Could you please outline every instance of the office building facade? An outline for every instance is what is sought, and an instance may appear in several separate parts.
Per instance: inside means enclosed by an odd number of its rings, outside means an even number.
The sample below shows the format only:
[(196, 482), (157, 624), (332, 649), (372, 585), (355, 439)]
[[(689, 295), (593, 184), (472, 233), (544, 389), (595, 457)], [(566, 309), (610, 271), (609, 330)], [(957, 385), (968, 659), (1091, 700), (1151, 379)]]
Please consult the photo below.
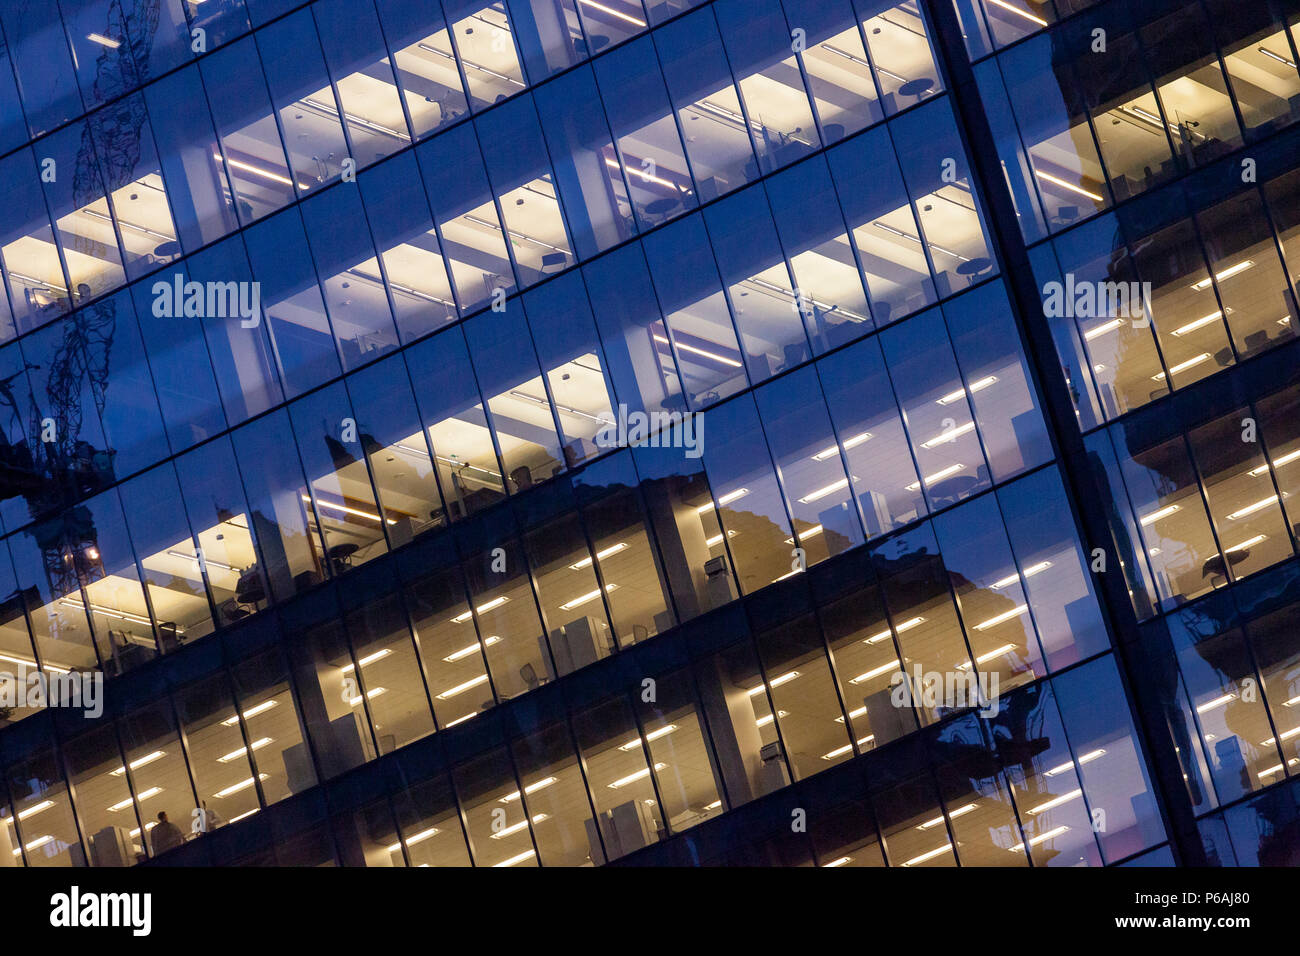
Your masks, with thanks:
[(1300, 855), (1300, 640), (1293, 625), (1300, 596), (1300, 383), (1295, 374), (1300, 244), (1300, 3), (1181, 0), (19, 0), (0, 7), (0, 475), (0, 866), (250, 865), (449, 866), (713, 865), (926, 866), (1277, 865)]

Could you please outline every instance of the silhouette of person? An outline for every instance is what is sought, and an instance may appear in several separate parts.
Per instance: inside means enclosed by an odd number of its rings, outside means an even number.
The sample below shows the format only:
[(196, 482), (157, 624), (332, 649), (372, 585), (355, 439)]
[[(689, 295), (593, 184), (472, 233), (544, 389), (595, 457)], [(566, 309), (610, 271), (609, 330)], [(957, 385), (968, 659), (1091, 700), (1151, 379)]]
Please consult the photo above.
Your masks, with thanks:
[(158, 816), (158, 823), (150, 833), (151, 842), (153, 853), (156, 856), (183, 843), (184, 839), (182, 832), (177, 826), (169, 821), (165, 811), (159, 811)]

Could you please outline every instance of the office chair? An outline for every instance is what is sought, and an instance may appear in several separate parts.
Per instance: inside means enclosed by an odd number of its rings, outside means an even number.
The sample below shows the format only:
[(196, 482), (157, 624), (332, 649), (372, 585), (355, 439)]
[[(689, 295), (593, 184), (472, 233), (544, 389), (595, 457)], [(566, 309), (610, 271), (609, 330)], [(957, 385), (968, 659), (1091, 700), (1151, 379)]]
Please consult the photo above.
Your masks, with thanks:
[(541, 683), (535, 669), (531, 663), (525, 663), (519, 670), (519, 676), (524, 682), (528, 690), (535, 690)]

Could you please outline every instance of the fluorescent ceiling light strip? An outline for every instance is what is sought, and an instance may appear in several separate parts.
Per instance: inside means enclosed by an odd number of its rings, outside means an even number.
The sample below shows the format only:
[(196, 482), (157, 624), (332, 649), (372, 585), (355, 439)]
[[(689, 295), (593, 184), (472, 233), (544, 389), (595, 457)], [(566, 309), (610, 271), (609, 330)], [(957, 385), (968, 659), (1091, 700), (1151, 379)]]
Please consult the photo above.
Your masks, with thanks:
[[(501, 477), (500, 473), (494, 470), (471, 464), (471, 463), (452, 457), (440, 456), (436, 456), (438, 461), (448, 465), (459, 469), (479, 472), (497, 478)], [(405, 449), (414, 452), (414, 449)], [(396, 447), (406, 448), (400, 445)]]
[[(828, 313), (832, 313), (859, 323), (868, 321), (867, 317), (858, 314), (841, 306), (805, 296), (804, 302)], [(794, 291), (757, 277), (752, 277), (745, 281), (762, 290), (775, 293), (794, 302), (798, 302), (798, 297)]]
[[(291, 179), (235, 159), (228, 159), (217, 153), (213, 153), (213, 159), (222, 162), (231, 167), (242, 170), (285, 185), (295, 185)], [(302, 190), (308, 188), (301, 185)]]
[[(742, 363), (721, 355), (683, 343), (679, 342), (675, 344), (678, 351), (685, 351), (702, 356), (733, 368), (743, 368)], [(653, 338), (662, 344), (669, 344), (669, 339), (656, 333)]]
[(639, 27), (646, 27), (647, 24), (643, 21), (598, 2), (595, 0), (579, 0), (580, 3), (584, 5), (600, 11), (625, 21)]
[[(833, 760), (843, 755), (848, 753), (853, 749), (851, 744), (847, 744), (822, 755), (822, 759), (827, 760)], [(874, 740), (874, 735), (868, 735), (857, 740), (857, 745), (863, 745)], [(837, 718), (838, 722), (843, 723), (843, 718)]]
[(762, 693), (765, 687), (775, 688), (799, 677), (801, 672), (794, 670), (783, 674), (771, 680), (770, 685), (766, 685), (761, 683), (755, 687), (748, 690), (746, 695), (753, 697)]
[[(1214, 280), (1219, 281), (1223, 281), (1251, 268), (1254, 266), (1253, 260), (1248, 259), (1229, 267), (1214, 275)], [(1198, 291), (1202, 291), (1210, 287), (1212, 283), (1211, 279), (1207, 278), (1200, 281), (1192, 285), (1192, 288)]]
[[(882, 222), (876, 221), (871, 224), (886, 232), (911, 241), (919, 245), (923, 244), (919, 237), (913, 236), (902, 230), (897, 229)], [(940, 246), (932, 242), (927, 243), (930, 248), (966, 262), (972, 261), (969, 258)]]
[[(150, 626), (151, 622), (147, 617), (129, 612), (125, 612), (93, 603), (89, 606), (93, 612), (110, 618)], [(59, 604), (84, 610), (85, 606), (81, 601), (74, 599), (62, 599)], [(178, 632), (184, 629), (177, 627)]]
[(957, 438), (974, 430), (975, 426), (972, 421), (950, 429), (943, 432), (922, 443), (922, 448), (931, 449), (939, 445), (953, 441)]
[[(558, 778), (554, 776), (549, 776), (524, 787), (523, 792), (526, 796), (535, 792), (550, 786), (558, 782)], [(499, 798), (498, 802), (505, 803), (509, 803), (519, 799), (520, 795), (518, 790), (504, 797)]]
[[(1272, 464), (1275, 469), (1289, 463), (1300, 459), (1300, 449), (1281, 456), (1272, 460)], [(1252, 476), (1259, 476), (1265, 474), (1268, 470), (1268, 465), (1263, 465), (1253, 469), (1248, 473)]]
[[(982, 664), (1015, 650), (1019, 646), (1013, 643), (1008, 643), (977, 657), (974, 663), (977, 665)], [(971, 663), (968, 661), (958, 665), (958, 669), (963, 671), (971, 669)]]
[[(482, 614), (492, 611), (508, 602), (510, 599), (506, 596), (500, 596), (484, 603), (475, 608), (477, 613)], [(471, 611), (467, 611), (449, 620), (453, 623), (464, 623), (470, 620), (472, 616)]]
[(1060, 774), (1072, 768), (1077, 765), (1081, 766), (1098, 758), (1106, 753), (1105, 749), (1099, 748), (1082, 755), (1078, 758), (1077, 762), (1073, 761), (1062, 764), (1049, 770), (1045, 771), (1045, 776), (1052, 777)]
[(1234, 520), (1251, 515), (1268, 507), (1278, 501), (1278, 495), (1273, 495), (1262, 499), (1227, 515), (1227, 519)]
[(1223, 311), (1219, 310), (1173, 330), (1172, 334), (1180, 337), (1214, 322), (1222, 318), (1224, 314)]
[[(522, 821), (504, 828), (498, 832), (491, 834), (491, 839), (504, 839), (528, 828), (528, 820), (522, 820)], [(535, 824), (550, 818), (547, 813), (538, 813), (531, 818), (531, 822)]]
[(1284, 732), (1277, 738), (1272, 737), (1262, 742), (1262, 746), (1272, 746), (1278, 739), (1285, 741), (1295, 736), (1300, 733), (1300, 727), (1297, 727)]
[(401, 842), (395, 843), (387, 847), (389, 853), (400, 851), (403, 842), (404, 842), (408, 848), (416, 844), (424, 841), (441, 832), (440, 828), (436, 827), (431, 827), (412, 835)]
[(974, 626), (974, 629), (978, 631), (984, 631), (1024, 614), (1028, 609), (1026, 604), (1021, 604), (1016, 607), (986, 620)]
[(920, 855), (904, 862), (901, 866), (908, 867), (922, 863), (948, 852), (952, 849), (951, 843), (947, 843), (936, 849)]
[[(717, 502), (719, 506), (725, 506), (748, 494), (749, 490), (746, 488), (739, 488), (720, 497)], [(703, 515), (714, 508), (714, 504), (711, 501), (696, 508), (698, 514)]]
[[(1028, 846), (1032, 847), (1049, 840), (1068, 831), (1070, 827), (1066, 825), (1061, 825), (1037, 836), (1028, 840)], [(1026, 843), (1019, 843), (1010, 849), (1014, 852), (1021, 852), (1026, 848)]]
[(971, 383), (968, 389), (960, 389), (949, 393), (936, 400), (937, 404), (944, 406), (952, 404), (959, 400), (968, 393), (973, 394), (990, 386), (999, 380), (996, 376), (990, 375)]
[[(901, 634), (924, 622), (926, 618), (922, 616), (918, 616), (912, 618), (897, 625), (892, 632), (894, 634)], [(888, 639), (892, 635), (889, 628), (876, 634), (864, 640), (863, 643), (870, 644), (875, 644)]]
[[(124, 229), (162, 241), (176, 241), (175, 236), (158, 232), (118, 218), (117, 223)], [(112, 217), (88, 208), (79, 209), (79, 214), (110, 224), (114, 221)], [(132, 185), (146, 185), (137, 183)]]
[(116, 49), (121, 47), (121, 41), (108, 37), (98, 33), (89, 33), (86, 38), (93, 42), (111, 49)]
[(1135, 115), (1152, 125), (1158, 127), (1168, 126), (1172, 130), (1177, 131), (1177, 128), (1169, 124), (1163, 124), (1160, 116), (1141, 107), (1135, 106), (1125, 106), (1120, 108), (1120, 113)]
[[(619, 542), (609, 547), (596, 553), (596, 559), (603, 560), (630, 547), (624, 542)], [(581, 570), (592, 565), (593, 560), (590, 556), (572, 565), (569, 565), (570, 569), (577, 570)]]
[[(645, 742), (654, 741), (674, 732), (678, 729), (678, 725), (674, 724), (668, 724), (668, 725), (646, 734), (644, 738)], [(638, 737), (618, 747), (622, 751), (631, 751), (641, 746), (642, 742), (642, 738)]]
[[(364, 695), (365, 699), (373, 699), (387, 693), (387, 687), (380, 686), (369, 691)], [(354, 707), (362, 702), (362, 696), (355, 696), (349, 701), (350, 705)]]
[[(599, 598), (601, 594), (600, 588), (582, 595), (566, 603), (559, 605), (560, 610), (570, 611)], [(610, 583), (606, 585), (604, 590), (607, 594), (617, 589), (618, 585)]]
[[(611, 419), (599, 417), (578, 409), (565, 405), (554, 403), (553, 407), (558, 411), (588, 420), (605, 426), (615, 424)], [(546, 399), (537, 397), (521, 390), (511, 390), (508, 395), (528, 402), (548, 408), (552, 407), (552, 403)]]
[[(956, 463), (940, 470), (930, 475), (924, 477), (924, 482), (927, 487), (945, 478), (955, 474), (963, 470), (966, 466), (961, 463)], [(906, 490), (912, 491), (916, 491), (920, 490), (920, 482), (914, 482), (906, 486)]]
[[(17, 820), (24, 820), (41, 812), (55, 806), (55, 801), (46, 799), (18, 813)], [(5, 822), (12, 823), (14, 818), (8, 817), (4, 817)]]
[(1085, 341), (1091, 341), (1096, 338), (1118, 328), (1123, 325), (1123, 319), (1115, 318), (1084, 332), (1084, 337)]
[[(254, 785), (254, 778), (250, 777), (238, 783), (217, 792), (214, 796), (218, 798), (223, 798), (242, 791), (251, 787)], [(257, 780), (265, 780), (269, 778), (269, 774), (259, 772)]]
[(863, 683), (887, 673), (901, 670), (900, 664), (895, 660), (870, 670), (851, 679), (848, 682), (855, 685)]
[(502, 639), (496, 635), (491, 635), (483, 640), (481, 644), (477, 642), (460, 649), (443, 658), (444, 662), (454, 663), (465, 658), (473, 655), (479, 650), (480, 646), (485, 647), (491, 646), (499, 643)]
[[(228, 571), (236, 571), (237, 569), (230, 565), (219, 562), (204, 556), (201, 560), (204, 567), (214, 567)], [(200, 554), (195, 553), (191, 554), (181, 551), (172, 549), (166, 552), (168, 555), (188, 560), (200, 561)]]
[[(348, 113), (343, 115), (342, 119), (349, 124), (394, 138), (408, 143), (411, 139), (406, 133), (381, 125), (363, 117)], [(340, 118), (340, 113), (332, 106), (309, 99), (297, 100), (297, 105), (307, 107), (309, 111), (313, 110), (332, 118)]]
[(665, 179), (651, 174), (642, 170), (630, 170), (623, 166), (616, 160), (606, 156), (606, 165), (615, 169), (621, 169), (630, 176), (634, 175), (640, 177), (643, 182), (653, 182), (669, 188), (678, 189), (680, 188), (677, 183)]
[(1280, 763), (1257, 774), (1258, 778), (1262, 779), (1272, 775), (1283, 769), (1283, 764)]
[[(360, 517), (377, 522), (380, 521), (380, 515), (325, 500), (317, 495), (317, 507), (331, 510)], [(311, 497), (306, 494), (301, 494), (302, 500), (307, 503), (311, 503)], [(387, 524), (393, 525), (397, 523), (395, 519), (386, 519)]]
[(1072, 801), (1082, 796), (1082, 792), (1081, 788), (1076, 788), (1068, 793), (1053, 798), (1028, 810), (1027, 814), (1036, 814), (1044, 812)]
[(493, 865), (494, 868), (505, 867), (511, 867), (535, 856), (535, 850), (529, 849)]
[(1022, 578), (1029, 578), (1052, 566), (1052, 562), (1045, 560), (1025, 568), (1022, 573), (1016, 573), (1003, 578), (993, 583), (990, 588), (996, 590), (1009, 586)]
[[(164, 791), (163, 788), (154, 786), (142, 791), (137, 796), (138, 801), (142, 803), (146, 800)], [(132, 804), (132, 798), (128, 798), (108, 807), (107, 809), (114, 812), (129, 808)]]
[(436, 698), (444, 700), (449, 699), (484, 683), (488, 681), (488, 674), (482, 674), (438, 694)]
[(1196, 710), (1198, 714), (1203, 714), (1209, 711), (1225, 705), (1229, 702), (1237, 698), (1236, 692), (1229, 692), (1197, 706)]
[[(876, 72), (902, 83), (907, 82), (908, 78), (878, 66), (873, 66), (868, 61), (835, 47), (828, 43), (821, 43), (821, 48), (866, 67), (873, 68)], [(892, 24), (894, 21), (886, 21)], [(887, 19), (882, 16), (881, 19)]]
[(51, 671), (56, 673), (67, 674), (72, 672), (68, 669), (49, 664), (39, 665), (34, 661), (0, 654), (0, 661), (5, 661), (33, 669), (42, 669)]
[[(511, 77), (460, 57), (460, 63), (465, 67), (497, 78), (523, 88), (525, 84)], [(420, 42), (417, 47), (423, 50), (451, 60), (457, 59), (453, 55)], [(503, 30), (503, 32), (510, 32), (497, 24), (489, 24)]]
[(1049, 26), (1048, 21), (1042, 18), (1018, 8), (1009, 3), (1004, 0), (986, 0), (1000, 8), (1001, 8), (1044, 27)]
[[(815, 536), (824, 532), (824, 527), (819, 524), (798, 533), (798, 536), (801, 541)], [(794, 537), (784, 538), (785, 544), (794, 544)]]
[[(242, 747), (221, 757), (217, 758), (218, 762), (225, 763), (229, 763), (246, 754), (249, 748)], [(272, 738), (268, 737), (263, 737), (251, 743), (251, 748), (254, 752), (272, 743)]]
[[(636, 782), (649, 776), (651, 771), (648, 767), (616, 780), (606, 785), (611, 789), (619, 789), (632, 783)], [(666, 763), (658, 762), (654, 764), (654, 771), (658, 772), (664, 769), (668, 766)]]
[[(521, 242), (529, 242), (536, 246), (547, 248), (553, 252), (561, 252), (565, 255), (573, 255), (573, 252), (562, 246), (554, 246), (550, 243), (523, 233), (517, 233), (512, 229), (508, 229), (503, 232), (513, 239), (517, 239)], [(477, 226), (482, 226), (486, 229), (490, 229), (498, 233), (503, 231), (501, 227), (493, 222), (466, 214), (460, 218), (468, 222), (472, 222)], [(537, 193), (537, 195), (547, 195), (544, 193)], [(532, 190), (534, 194), (537, 190)]]
[[(21, 848), (30, 852), (46, 845), (54, 840), (53, 835), (46, 835), (26, 844)], [(19, 856), (21, 852), (20, 848), (13, 851), (14, 856)]]
[[(975, 803), (969, 803), (950, 811), (948, 815), (949, 819), (956, 818), (973, 811), (977, 808)], [(945, 816), (941, 815), (925, 822), (915, 828), (923, 831), (931, 829), (944, 823)]]
[(811, 456), (812, 460), (823, 461), (835, 456), (841, 448), (846, 451), (859, 445), (872, 438), (872, 432), (862, 432), (850, 438), (846, 439), (838, 445), (833, 445)]
[(851, 857), (847, 856), (844, 856), (830, 862), (823, 864), (823, 868), (833, 868), (843, 866), (851, 861)]
[[(161, 750), (156, 750), (137, 759), (129, 763), (129, 769), (134, 770), (147, 765), (165, 756), (165, 752)], [(114, 776), (123, 776), (126, 772), (127, 767), (121, 767), (109, 773)]]
[(808, 493), (806, 496), (798, 499), (799, 503), (807, 504), (814, 502), (846, 487), (849, 483), (849, 478), (842, 478), (837, 481)]
[(1267, 539), (1267, 535), (1263, 534), (1258, 534), (1236, 545), (1224, 549), (1225, 554), (1234, 553), (1238, 551), (1244, 550)]
[(357, 665), (364, 667), (374, 662), (389, 656), (393, 651), (389, 648), (385, 648), (361, 658), (356, 665), (350, 663), (341, 668), (342, 672), (346, 673), (354, 670)]
[(1035, 169), (1035, 175), (1040, 179), (1067, 190), (1086, 197), (1098, 202), (1104, 202), (1104, 197), (1068, 182), (1064, 180), (1041, 171)]
[(866, 67), (870, 67), (870, 63), (866, 60), (842, 50), (828, 43), (821, 43), (820, 47), (831, 53), (851, 61), (859, 65)]
[(1296, 64), (1287, 57), (1277, 54), (1262, 46), (1259, 46), (1258, 51), (1265, 56), (1282, 63), (1293, 69), (1296, 69)]
[[(273, 699), (269, 699), (242, 712), (245, 720), (269, 710), (277, 705), (277, 701)], [(238, 716), (221, 721), (223, 726), (235, 726), (238, 722)]]
[(1148, 514), (1140, 519), (1141, 526), (1148, 526), (1180, 510), (1181, 506), (1176, 504), (1171, 504)]

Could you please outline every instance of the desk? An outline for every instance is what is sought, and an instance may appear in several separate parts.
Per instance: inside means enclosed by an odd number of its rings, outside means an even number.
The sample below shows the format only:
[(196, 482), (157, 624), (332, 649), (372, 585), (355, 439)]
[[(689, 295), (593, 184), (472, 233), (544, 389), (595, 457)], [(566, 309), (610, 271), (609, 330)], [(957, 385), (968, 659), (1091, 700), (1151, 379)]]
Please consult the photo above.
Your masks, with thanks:
[(993, 264), (988, 258), (980, 257), (962, 263), (957, 266), (955, 271), (960, 275), (967, 276), (977, 276), (982, 275), (992, 270)]
[(935, 506), (939, 506), (941, 502), (950, 504), (971, 491), (979, 483), (979, 479), (973, 476), (965, 475), (958, 475), (938, 482), (929, 488), (930, 497)]
[(934, 86), (935, 81), (931, 78), (919, 78), (904, 83), (898, 90), (899, 94), (911, 97), (915, 97), (918, 101), (930, 91)]
[(329, 548), (326, 554), (330, 561), (332, 569), (336, 574), (350, 567), (351, 558), (360, 549), (354, 542), (345, 542)]
[[(1226, 566), (1236, 566), (1247, 559), (1250, 555), (1249, 549), (1241, 549), (1229, 552), (1225, 555), (1213, 555), (1204, 562), (1202, 570), (1203, 577), (1217, 576), (1226, 578)], [(1226, 555), (1227, 561), (1226, 565), (1224, 559)]]
[(264, 586), (259, 572), (255, 568), (244, 573), (239, 579), (236, 586), (235, 599), (238, 604), (255, 605), (266, 598)]
[(646, 213), (651, 216), (661, 217), (660, 221), (666, 220), (681, 204), (681, 200), (675, 197), (667, 197), (650, 201), (644, 208)]

